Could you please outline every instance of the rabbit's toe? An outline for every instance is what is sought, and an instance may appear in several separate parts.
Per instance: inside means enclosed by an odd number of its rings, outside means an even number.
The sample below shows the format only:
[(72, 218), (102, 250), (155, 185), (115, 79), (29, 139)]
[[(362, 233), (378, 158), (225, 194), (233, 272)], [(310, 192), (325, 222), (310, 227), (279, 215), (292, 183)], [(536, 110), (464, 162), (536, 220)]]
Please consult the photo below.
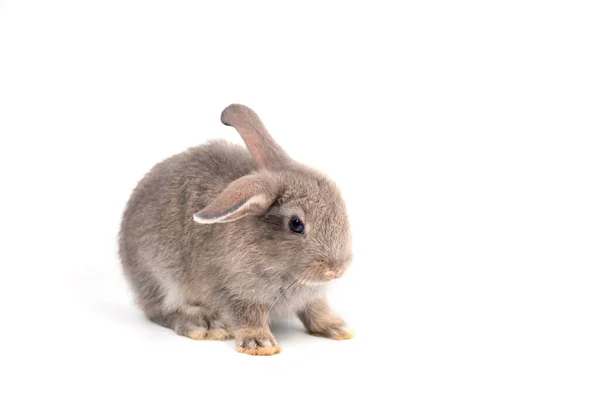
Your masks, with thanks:
[(232, 338), (232, 333), (228, 329), (222, 328), (214, 328), (208, 329), (205, 327), (193, 326), (195, 327), (189, 327), (183, 332), (181, 334), (195, 340), (224, 340)]
[(224, 340), (229, 339), (233, 336), (231, 331), (228, 330), (223, 328), (217, 328), (213, 329), (208, 329), (207, 334), (206, 340)]
[(186, 336), (192, 339), (197, 340), (204, 340), (208, 339), (209, 332), (206, 328), (202, 327), (192, 327), (194, 328), (190, 328), (183, 334)]
[(355, 335), (354, 331), (345, 326), (331, 326), (319, 331), (313, 331), (309, 332), (311, 335), (316, 336), (328, 338), (335, 340), (345, 340), (352, 339)]
[(251, 355), (259, 355), (266, 356), (280, 353), (281, 349), (272, 335), (264, 333), (266, 334), (251, 336), (245, 336), (238, 339), (236, 345), (236, 351)]
[(229, 339), (233, 337), (233, 333), (225, 323), (219, 318), (213, 318), (205, 318), (205, 322), (209, 328), (208, 332), (207, 339), (212, 340), (224, 340)]

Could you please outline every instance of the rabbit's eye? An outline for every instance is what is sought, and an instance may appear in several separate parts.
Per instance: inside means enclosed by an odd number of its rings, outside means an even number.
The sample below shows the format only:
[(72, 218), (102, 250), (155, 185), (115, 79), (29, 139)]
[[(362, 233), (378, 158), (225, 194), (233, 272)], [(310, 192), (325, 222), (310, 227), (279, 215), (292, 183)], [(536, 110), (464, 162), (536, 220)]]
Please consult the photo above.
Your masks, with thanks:
[(290, 229), (294, 232), (299, 234), (303, 234), (305, 228), (304, 224), (298, 217), (294, 216), (290, 219), (289, 225)]

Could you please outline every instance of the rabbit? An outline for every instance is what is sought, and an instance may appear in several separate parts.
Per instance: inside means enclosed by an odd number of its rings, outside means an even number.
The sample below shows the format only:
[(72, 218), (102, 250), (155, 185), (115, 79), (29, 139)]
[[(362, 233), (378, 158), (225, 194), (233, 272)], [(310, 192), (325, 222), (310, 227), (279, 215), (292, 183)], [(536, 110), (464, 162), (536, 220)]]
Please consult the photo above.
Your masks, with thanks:
[(273, 355), (282, 351), (269, 328), (269, 322), (275, 317), (297, 315), (310, 334), (338, 340), (349, 339), (355, 334), (329, 307), (326, 297), (327, 284), (345, 274), (352, 260), (351, 233), (345, 204), (336, 185), (322, 173), (296, 162), (274, 141), (255, 112), (246, 106), (233, 103), (222, 111), (221, 122), (237, 129), (248, 149), (218, 139), (173, 156), (155, 165), (141, 180), (133, 191), (123, 214), (119, 236), (119, 253), (125, 275), (135, 296), (136, 302), (149, 320), (195, 340), (223, 340), (235, 337), (236, 351), (252, 355)]

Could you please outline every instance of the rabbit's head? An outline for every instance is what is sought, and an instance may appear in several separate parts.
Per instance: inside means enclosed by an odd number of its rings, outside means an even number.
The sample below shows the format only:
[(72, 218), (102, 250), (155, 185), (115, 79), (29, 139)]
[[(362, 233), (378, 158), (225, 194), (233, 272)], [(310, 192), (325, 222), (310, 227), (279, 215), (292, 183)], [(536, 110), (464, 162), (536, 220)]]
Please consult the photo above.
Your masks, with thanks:
[(234, 104), (226, 108), (221, 115), (222, 122), (237, 129), (260, 169), (256, 172), (233, 181), (208, 206), (194, 214), (194, 221), (203, 224), (223, 223), (244, 225), (246, 242), (252, 244), (254, 254), (259, 253), (269, 267), (280, 268), (278, 272), (305, 284), (317, 284), (326, 282), (343, 275), (352, 259), (350, 227), (344, 202), (336, 185), (324, 175), (291, 159), (269, 134), (256, 114), (248, 107)]

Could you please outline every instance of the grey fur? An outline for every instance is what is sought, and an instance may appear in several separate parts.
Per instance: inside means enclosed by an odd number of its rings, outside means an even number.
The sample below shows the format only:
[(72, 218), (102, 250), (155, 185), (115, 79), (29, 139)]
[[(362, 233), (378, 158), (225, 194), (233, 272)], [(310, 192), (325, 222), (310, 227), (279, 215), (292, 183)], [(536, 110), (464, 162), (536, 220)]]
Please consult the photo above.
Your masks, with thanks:
[[(151, 169), (135, 188), (124, 212), (120, 232), (120, 255), (125, 274), (130, 283), (139, 306), (148, 318), (181, 334), (198, 339), (224, 339), (232, 330), (236, 332), (237, 350), (251, 354), (274, 354), (280, 350), (268, 329), (269, 320), (275, 316), (298, 314), (310, 332), (338, 339), (350, 337), (343, 322), (327, 308), (325, 298), (327, 281), (342, 274), (351, 260), (351, 237), (344, 203), (337, 187), (324, 174), (288, 159), (286, 153), (274, 154), (274, 160), (286, 160), (285, 163), (270, 162), (267, 154), (262, 154), (262, 169), (245, 148), (222, 141), (212, 141), (166, 159)], [(226, 188), (234, 186), (236, 179), (249, 176), (267, 183), (267, 204), (248, 208), (244, 216), (228, 223), (202, 224), (194, 221), (193, 216), (201, 211), (220, 206), (219, 198), (232, 201)], [(305, 235), (299, 235), (290, 231), (288, 224), (293, 215), (300, 217), (306, 224)], [(280, 149), (260, 123), (261, 135), (270, 141), (269, 152)], [(241, 207), (224, 204), (225, 212), (233, 212)], [(232, 105), (237, 112), (251, 110), (244, 106)]]

